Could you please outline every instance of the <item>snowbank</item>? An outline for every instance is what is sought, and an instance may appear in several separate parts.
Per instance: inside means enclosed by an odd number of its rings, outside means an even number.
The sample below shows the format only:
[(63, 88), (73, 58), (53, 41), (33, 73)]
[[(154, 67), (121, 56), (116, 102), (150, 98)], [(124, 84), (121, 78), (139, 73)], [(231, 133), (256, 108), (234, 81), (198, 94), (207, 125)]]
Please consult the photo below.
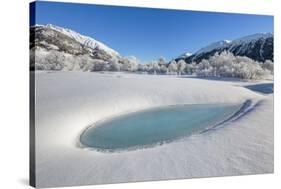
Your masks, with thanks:
[[(244, 174), (268, 173), (273, 171), (273, 104), (272, 95), (265, 95), (254, 92), (244, 87), (245, 83), (237, 82), (214, 81), (192, 78), (178, 78), (174, 76), (144, 75), (117, 73), (104, 73), (58, 72), (37, 72), (36, 77), (36, 180), (38, 187), (63, 186), (123, 182), (166, 179), (217, 176)], [(251, 99), (254, 103), (260, 101), (259, 105), (245, 116), (236, 121), (218, 129), (203, 134), (197, 135), (157, 147), (117, 153), (103, 153), (80, 148), (77, 144), (78, 137), (83, 130), (92, 123), (101, 119), (123, 113), (151, 107), (176, 104), (235, 103), (241, 103)]]

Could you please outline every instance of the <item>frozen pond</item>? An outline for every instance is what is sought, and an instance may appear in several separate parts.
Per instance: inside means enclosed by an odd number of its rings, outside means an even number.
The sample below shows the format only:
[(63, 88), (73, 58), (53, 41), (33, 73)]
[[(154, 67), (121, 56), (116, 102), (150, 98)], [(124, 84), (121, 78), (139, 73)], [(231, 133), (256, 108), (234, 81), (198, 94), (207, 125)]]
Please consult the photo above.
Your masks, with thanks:
[(80, 137), (80, 141), (84, 146), (100, 150), (110, 151), (119, 150), (134, 149), (138, 148), (151, 147), (158, 144), (162, 144), (177, 139), (188, 136), (195, 133), (198, 133), (227, 119), (233, 115), (241, 108), (242, 104), (204, 104), (202, 105), (179, 105), (160, 107), (126, 114), (126, 115), (119, 116), (99, 122), (85, 130)]

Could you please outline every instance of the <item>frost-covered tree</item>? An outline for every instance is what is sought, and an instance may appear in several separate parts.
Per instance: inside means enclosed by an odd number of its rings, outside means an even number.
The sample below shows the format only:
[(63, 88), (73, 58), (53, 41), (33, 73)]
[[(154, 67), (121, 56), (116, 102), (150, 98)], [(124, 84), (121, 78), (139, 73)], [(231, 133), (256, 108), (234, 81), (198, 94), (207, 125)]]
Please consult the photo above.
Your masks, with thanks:
[(197, 66), (196, 73), (198, 76), (209, 77), (207, 76), (212, 76), (212, 73), (213, 69), (211, 65), (210, 64), (209, 60), (203, 59)]
[(180, 75), (185, 73), (186, 63), (184, 60), (180, 60), (177, 62), (178, 66), (177, 64), (178, 70), (178, 72)]
[(155, 75), (156, 74), (160, 72), (160, 68), (157, 61), (152, 61), (151, 63), (152, 67), (152, 71)]
[(109, 69), (109, 67), (107, 63), (107, 62), (104, 61), (99, 59), (94, 59), (93, 62), (93, 66), (94, 64), (92, 72), (93, 71), (105, 71)]
[(138, 67), (138, 71), (143, 72), (148, 72), (148, 65), (146, 64), (139, 64)]
[(121, 67), (121, 66), (118, 59), (116, 57), (112, 57), (109, 61), (109, 71), (120, 71)]
[(168, 68), (168, 72), (171, 74), (176, 74), (178, 70), (176, 61), (174, 60), (172, 60), (169, 65)]
[(262, 68), (270, 71), (271, 74), (273, 74), (274, 70), (274, 64), (271, 60), (267, 60), (262, 64)]
[(160, 73), (163, 74), (167, 74), (168, 70), (167, 66), (163, 64), (163, 65), (160, 66)]
[(154, 72), (154, 65), (153, 67), (154, 61), (152, 61), (148, 63), (147, 66), (147, 72), (151, 74), (155, 73)]
[(160, 66), (166, 64), (166, 61), (164, 57), (160, 57), (158, 60), (159, 67)]
[(129, 56), (127, 57), (123, 57), (121, 58), (121, 62), (123, 62), (122, 67), (121, 65), (121, 70), (126, 71), (136, 71), (138, 69), (139, 61), (135, 56)]
[(184, 60), (181, 60), (177, 63), (174, 59), (167, 65), (164, 58), (160, 58), (147, 64), (140, 64), (137, 58), (132, 56), (126, 57), (112, 57), (110, 60), (96, 59), (87, 54), (82, 54), (76, 55), (65, 52), (59, 51), (55, 49), (47, 50), (40, 47), (36, 47), (30, 51), (31, 65), (31, 69), (40, 70), (55, 70), (78, 71), (128, 71), (133, 72), (138, 71), (156, 74), (194, 74), (205, 77), (235, 77), (245, 79), (260, 79), (269, 74), (273, 74), (273, 61), (267, 60), (263, 63), (255, 61), (247, 57), (235, 56), (230, 52), (226, 51), (215, 54), (208, 59), (204, 59), (197, 64), (197, 63), (186, 64)]
[(47, 51), (40, 48), (36, 48), (38, 49), (35, 49), (35, 69), (38, 70), (61, 70), (63, 67), (64, 62), (65, 58), (65, 53), (61, 53), (55, 50)]
[(195, 73), (196, 68), (197, 66), (195, 62), (193, 62), (189, 64), (186, 64), (185, 71), (186, 74), (190, 74), (190, 75)]
[(94, 62), (92, 58), (88, 55), (80, 55), (79, 58), (79, 60), (77, 61), (79, 65), (80, 69), (80, 70), (85, 71), (93, 71), (94, 69)]
[(217, 52), (215, 55), (211, 57), (207, 60), (203, 59), (197, 66), (195, 71), (197, 75), (202, 76), (206, 76), (227, 77), (236, 77), (244, 79), (259, 79), (268, 74), (268, 71), (266, 71), (261, 67), (262, 63), (257, 62), (247, 57), (235, 56), (230, 52), (225, 51), (219, 54)]

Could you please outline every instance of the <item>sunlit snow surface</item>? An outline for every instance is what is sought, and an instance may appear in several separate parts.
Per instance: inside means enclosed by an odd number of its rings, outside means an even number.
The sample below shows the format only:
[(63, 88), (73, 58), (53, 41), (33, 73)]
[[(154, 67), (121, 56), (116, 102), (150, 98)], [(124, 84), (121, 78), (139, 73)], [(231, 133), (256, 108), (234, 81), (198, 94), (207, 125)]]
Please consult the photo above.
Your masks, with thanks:
[[(36, 80), (36, 182), (39, 187), (64, 186), (139, 181), (166, 179), (204, 177), (248, 174), (269, 173), (273, 172), (273, 93), (265, 94), (247, 88), (247, 86), (263, 83), (231, 81), (220, 81), (192, 78), (178, 78), (174, 76), (167, 76), (145, 75), (118, 73), (103, 73), (59, 72), (37, 72)], [(254, 107), (243, 116), (236, 120), (226, 123), (207, 132), (190, 136), (170, 143), (149, 148), (111, 153), (105, 153), (81, 147), (79, 137), (85, 128), (100, 120), (120, 114), (149, 108), (179, 104), (205, 104), (228, 103), (241, 104), (250, 99)]]
[(68, 36), (73, 39), (74, 39), (84, 46), (86, 46), (93, 49), (98, 49), (103, 50), (110, 54), (112, 56), (119, 56), (119, 53), (112, 49), (108, 47), (104, 44), (103, 43), (96, 40), (90, 37), (82, 35), (76, 32), (69, 29), (64, 28), (50, 24), (44, 25), (46, 26), (40, 25), (43, 27), (49, 28), (60, 32)]

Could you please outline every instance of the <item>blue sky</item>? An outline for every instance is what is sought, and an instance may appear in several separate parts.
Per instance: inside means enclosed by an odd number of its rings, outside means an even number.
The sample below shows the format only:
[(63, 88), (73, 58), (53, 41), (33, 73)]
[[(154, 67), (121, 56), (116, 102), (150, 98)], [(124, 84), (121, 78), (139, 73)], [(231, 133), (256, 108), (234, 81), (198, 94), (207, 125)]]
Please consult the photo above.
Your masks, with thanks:
[(117, 51), (122, 55), (134, 55), (143, 62), (157, 59), (162, 56), (169, 60), (185, 52), (194, 52), (204, 46), (217, 41), (226, 39), (230, 40), (252, 34), (262, 32), (273, 32), (273, 16), (241, 14), (213, 13), (209, 12), (188, 11), (176, 10), (123, 7), (94, 5), (86, 4), (63, 3), (45, 2), (37, 2), (36, 7), (36, 24), (47, 24), (49, 23), (63, 27), (69, 28), (82, 34), (96, 39), (104, 43)]

